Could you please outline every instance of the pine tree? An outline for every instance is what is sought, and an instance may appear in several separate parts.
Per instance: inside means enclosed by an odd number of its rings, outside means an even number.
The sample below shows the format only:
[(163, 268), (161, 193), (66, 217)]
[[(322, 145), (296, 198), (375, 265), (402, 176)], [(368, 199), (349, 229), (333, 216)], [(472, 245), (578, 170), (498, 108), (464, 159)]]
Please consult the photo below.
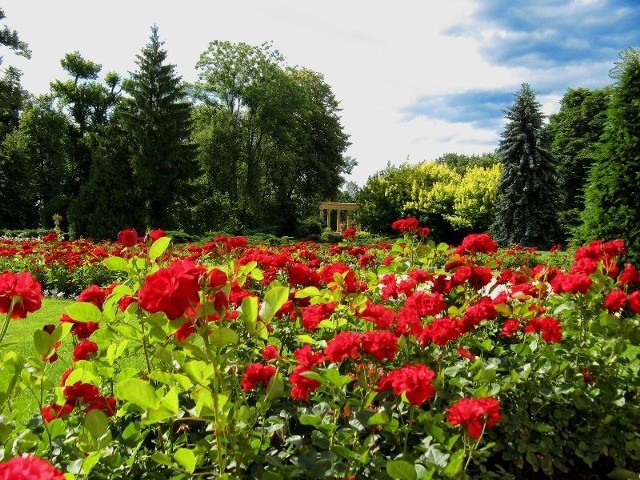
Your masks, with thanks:
[(640, 50), (631, 48), (621, 53), (621, 60), (612, 71), (612, 77), (617, 79), (608, 112), (602, 146), (598, 153), (596, 161), (590, 173), (585, 195), (585, 209), (582, 217), (584, 222), (580, 240), (623, 238), (626, 242), (630, 260), (635, 262), (640, 261), (640, 209), (637, 202), (640, 197)]
[(174, 65), (166, 64), (167, 52), (162, 49), (163, 42), (159, 41), (158, 28), (154, 25), (151, 30), (150, 43), (145, 46), (137, 57), (138, 70), (124, 83), (124, 90), (130, 95), (124, 101), (123, 126), (131, 138), (131, 154), (135, 178), (141, 194), (144, 221), (149, 228), (175, 228), (177, 224), (176, 206), (190, 194), (190, 181), (198, 175), (195, 145), (189, 142), (191, 127), (191, 103), (185, 100), (185, 89), (180, 77), (176, 75)]
[(498, 187), (498, 200), (496, 217), (492, 228), (496, 240), (502, 245), (516, 244), (546, 248), (559, 241), (560, 231), (557, 219), (559, 192), (555, 169), (555, 160), (545, 148), (546, 139), (544, 135), (543, 118), (540, 107), (530, 86), (526, 82), (516, 96), (514, 104), (506, 110), (505, 117), (509, 120), (501, 136), (498, 152), (502, 158), (503, 170)]

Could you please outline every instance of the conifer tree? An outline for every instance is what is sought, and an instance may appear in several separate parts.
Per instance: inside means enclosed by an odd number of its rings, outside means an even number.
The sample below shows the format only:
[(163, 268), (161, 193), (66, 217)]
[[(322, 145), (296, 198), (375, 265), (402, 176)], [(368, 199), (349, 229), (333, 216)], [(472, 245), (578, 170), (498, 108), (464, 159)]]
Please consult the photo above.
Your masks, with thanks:
[(150, 42), (144, 47), (136, 62), (138, 68), (124, 84), (124, 89), (130, 96), (124, 100), (123, 125), (131, 140), (131, 155), (136, 183), (140, 190), (144, 220), (147, 227), (177, 228), (176, 206), (190, 194), (190, 181), (198, 175), (195, 145), (189, 142), (191, 127), (191, 103), (185, 100), (185, 89), (180, 77), (175, 72), (175, 66), (165, 63), (167, 56), (158, 35), (158, 28), (154, 25), (151, 30)]
[(630, 261), (640, 261), (640, 209), (637, 202), (640, 197), (640, 49), (630, 48), (621, 53), (621, 60), (611, 72), (613, 78), (617, 79), (607, 116), (602, 145), (594, 165), (591, 169), (585, 195), (585, 209), (582, 217), (584, 222), (580, 240), (622, 238), (626, 242)]
[(555, 169), (555, 160), (545, 148), (545, 141), (542, 108), (529, 85), (525, 83), (517, 94), (513, 105), (505, 111), (505, 117), (509, 120), (501, 136), (498, 152), (502, 158), (503, 168), (497, 191), (499, 196), (496, 217), (492, 228), (496, 240), (502, 245), (516, 244), (541, 248), (546, 248), (558, 242), (560, 233), (557, 218), (559, 191)]

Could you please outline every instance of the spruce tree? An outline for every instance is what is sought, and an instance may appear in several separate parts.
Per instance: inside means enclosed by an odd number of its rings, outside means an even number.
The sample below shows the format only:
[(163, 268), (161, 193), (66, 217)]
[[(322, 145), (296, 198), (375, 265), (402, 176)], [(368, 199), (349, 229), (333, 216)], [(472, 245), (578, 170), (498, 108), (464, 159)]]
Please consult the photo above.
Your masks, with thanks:
[(559, 191), (555, 169), (555, 160), (545, 148), (546, 144), (541, 106), (530, 86), (525, 83), (517, 94), (513, 105), (504, 112), (508, 122), (501, 136), (498, 152), (502, 159), (503, 170), (498, 187), (498, 200), (496, 217), (492, 228), (496, 241), (503, 246), (513, 244), (546, 248), (559, 241), (560, 231), (557, 218)]
[(131, 156), (135, 179), (140, 191), (144, 221), (147, 227), (177, 228), (177, 208), (191, 193), (190, 181), (198, 175), (195, 145), (190, 142), (191, 120), (191, 103), (185, 100), (185, 88), (173, 65), (165, 63), (167, 56), (158, 35), (158, 28), (154, 24), (149, 43), (144, 47), (136, 62), (138, 68), (124, 84), (124, 89), (130, 96), (124, 100), (123, 126), (131, 138)]
[(626, 242), (630, 260), (635, 262), (640, 261), (640, 209), (637, 202), (640, 197), (640, 49), (630, 48), (621, 53), (621, 60), (612, 71), (612, 77), (617, 79), (607, 116), (602, 145), (595, 163), (590, 172), (585, 195), (585, 209), (582, 217), (584, 222), (580, 240), (623, 238)]

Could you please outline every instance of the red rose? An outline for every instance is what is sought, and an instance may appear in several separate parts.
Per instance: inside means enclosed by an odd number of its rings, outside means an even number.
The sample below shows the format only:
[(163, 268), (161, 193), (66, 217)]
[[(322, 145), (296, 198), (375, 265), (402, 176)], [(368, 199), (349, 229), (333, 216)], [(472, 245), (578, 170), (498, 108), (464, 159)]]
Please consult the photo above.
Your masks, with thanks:
[(74, 349), (73, 354), (73, 361), (76, 362), (81, 360), (85, 360), (89, 359), (92, 355), (98, 351), (98, 347), (96, 343), (87, 339), (85, 339), (78, 343)]
[(73, 410), (73, 404), (66, 403), (61, 406), (56, 404), (52, 404), (48, 405), (42, 407), (41, 412), (43, 418), (45, 422), (49, 423), (55, 419), (70, 414)]
[(343, 331), (334, 336), (327, 344), (326, 348), (324, 350), (325, 355), (331, 362), (339, 362), (347, 358), (357, 359), (359, 355), (359, 351), (362, 340), (362, 333)]
[(362, 347), (364, 352), (376, 358), (376, 360), (381, 361), (385, 359), (392, 360), (394, 359), (399, 349), (398, 342), (398, 338), (392, 332), (385, 330), (380, 331), (369, 331), (365, 332), (362, 342)]
[(462, 348), (458, 348), (458, 352), (460, 356), (469, 360), (473, 362), (476, 358), (477, 357), (466, 349), (461, 347)]
[(123, 230), (118, 233), (118, 239), (119, 243), (126, 247), (131, 247), (135, 246), (138, 240), (138, 235), (135, 229), (132, 228)]
[(604, 306), (612, 313), (616, 312), (623, 308), (626, 302), (627, 296), (625, 292), (621, 290), (613, 290), (605, 297), (604, 302)]
[(147, 277), (138, 294), (139, 305), (149, 313), (164, 312), (170, 320), (174, 320), (182, 315), (189, 306), (198, 302), (199, 298), (198, 293), (200, 289), (199, 280), (201, 271), (190, 260), (174, 261), (169, 268), (162, 268)]
[(228, 278), (226, 273), (216, 268), (214, 268), (208, 273), (209, 287), (215, 289), (219, 289), (225, 286), (228, 282)]
[(535, 317), (527, 323), (524, 329), (524, 333), (531, 333), (542, 332), (542, 337), (546, 342), (553, 343), (559, 343), (562, 339), (562, 326), (558, 319), (550, 317)]
[(520, 329), (520, 323), (517, 319), (511, 318), (507, 320), (502, 324), (501, 334), (506, 337), (510, 338)]
[(469, 436), (478, 439), (481, 435), (484, 427), (490, 428), (500, 421), (501, 417), (499, 409), (500, 405), (499, 400), (489, 397), (482, 398), (463, 398), (454, 404), (449, 408), (445, 412), (447, 420), (452, 426), (462, 426), (466, 427), (466, 431)]
[(419, 223), (417, 219), (413, 217), (411, 217), (404, 219), (399, 219), (393, 222), (391, 226), (392, 229), (400, 231), (401, 233), (416, 232), (419, 227)]
[(437, 345), (443, 347), (448, 343), (458, 338), (462, 333), (459, 322), (449, 317), (444, 317), (436, 319), (424, 328), (420, 336), (420, 342), (423, 347), (427, 346), (430, 341)]
[(162, 229), (156, 229), (149, 232), (148, 235), (152, 242), (154, 242), (160, 238), (164, 237), (166, 232)]
[(471, 234), (465, 237), (458, 248), (455, 251), (456, 254), (461, 255), (468, 253), (496, 253), (498, 247), (496, 242), (487, 234), (482, 233), (480, 234)]
[(278, 349), (275, 345), (268, 344), (263, 348), (262, 353), (262, 358), (267, 361), (277, 359), (279, 354)]
[(262, 386), (266, 388), (270, 380), (276, 374), (276, 368), (272, 365), (265, 365), (258, 363), (253, 363), (248, 366), (242, 378), (242, 390), (246, 392), (254, 389), (257, 384), (262, 384)]
[(6, 272), (0, 275), (0, 313), (7, 313), (11, 310), (11, 318), (25, 318), (28, 312), (33, 312), (40, 309), (43, 297), (41, 284), (36, 280), (32, 276), (29, 272), (16, 273)]
[(357, 232), (355, 228), (351, 227), (346, 229), (345, 229), (343, 233), (342, 234), (343, 239), (355, 238), (357, 234)]
[(640, 291), (635, 291), (633, 292), (627, 296), (627, 300), (629, 308), (634, 312), (636, 313), (640, 313)]
[(393, 390), (395, 394), (399, 396), (404, 393), (407, 399), (411, 404), (419, 406), (435, 394), (435, 387), (431, 386), (431, 382), (437, 375), (425, 365), (419, 364), (415, 365), (407, 365), (398, 369), (390, 371), (386, 376), (382, 378), (378, 384), (378, 391)]
[(113, 288), (103, 288), (95, 284), (88, 287), (79, 294), (76, 301), (83, 302), (87, 302), (92, 303), (99, 308), (102, 309), (102, 306), (107, 296), (112, 293)]
[(0, 462), (0, 480), (65, 480), (63, 473), (52, 465), (47, 461), (30, 454), (22, 457), (15, 457), (6, 462)]
[(592, 281), (591, 278), (584, 274), (576, 274), (571, 273), (567, 274), (558, 274), (550, 283), (555, 294), (566, 293), (586, 293), (592, 285)]

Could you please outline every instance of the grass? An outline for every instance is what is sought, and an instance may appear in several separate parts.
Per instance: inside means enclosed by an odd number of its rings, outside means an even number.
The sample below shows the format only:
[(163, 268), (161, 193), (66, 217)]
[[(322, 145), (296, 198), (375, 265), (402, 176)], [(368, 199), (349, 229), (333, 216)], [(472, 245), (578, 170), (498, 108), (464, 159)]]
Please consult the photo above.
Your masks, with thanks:
[[(74, 302), (71, 300), (65, 300), (48, 298), (44, 298), (41, 309), (35, 312), (28, 314), (26, 319), (17, 319), (11, 320), (7, 333), (2, 344), (2, 350), (12, 350), (26, 357), (37, 355), (33, 342), (34, 331), (42, 329), (43, 326), (49, 324), (58, 325), (60, 316), (66, 307)], [(65, 355), (70, 352), (61, 351), (61, 354)]]

